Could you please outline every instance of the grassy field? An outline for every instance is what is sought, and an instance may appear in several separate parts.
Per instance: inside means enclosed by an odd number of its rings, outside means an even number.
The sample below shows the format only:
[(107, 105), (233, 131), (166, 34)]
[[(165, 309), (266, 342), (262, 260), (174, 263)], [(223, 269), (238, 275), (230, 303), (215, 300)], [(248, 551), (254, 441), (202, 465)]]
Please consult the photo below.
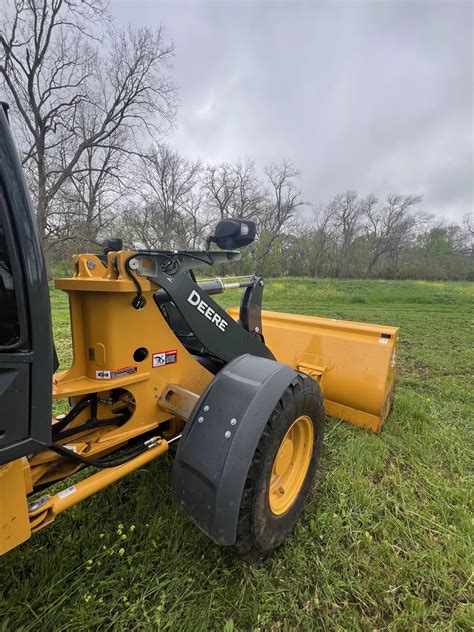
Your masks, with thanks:
[[(320, 471), (307, 510), (293, 535), (272, 559), (257, 567), (248, 567), (214, 545), (170, 504), (171, 457), (165, 457), (62, 515), (56, 522), (21, 547), (0, 559), (0, 630), (186, 630), (193, 631), (380, 630), (471, 630), (474, 624), (470, 578), (470, 537), (472, 533), (472, 501), (473, 411), (474, 285), (457, 283), (296, 280), (270, 280), (265, 291), (265, 308), (276, 310), (398, 325), (401, 329), (398, 382), (394, 410), (382, 433), (376, 436), (335, 419), (328, 419), (327, 436)], [(63, 364), (70, 360), (68, 310), (65, 298), (53, 291), (55, 334)], [(223, 297), (225, 306), (232, 304), (231, 295)]]

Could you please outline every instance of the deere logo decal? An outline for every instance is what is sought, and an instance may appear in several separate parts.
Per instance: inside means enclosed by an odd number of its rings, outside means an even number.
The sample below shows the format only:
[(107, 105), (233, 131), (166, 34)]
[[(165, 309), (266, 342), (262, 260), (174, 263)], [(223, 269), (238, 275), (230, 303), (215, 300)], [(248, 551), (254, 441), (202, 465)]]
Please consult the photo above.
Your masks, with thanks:
[(187, 300), (192, 306), (196, 307), (199, 312), (203, 314), (206, 318), (222, 331), (225, 332), (228, 322), (224, 319), (218, 314), (203, 300), (201, 298), (199, 294), (196, 290), (192, 290), (192, 291), (188, 297)]

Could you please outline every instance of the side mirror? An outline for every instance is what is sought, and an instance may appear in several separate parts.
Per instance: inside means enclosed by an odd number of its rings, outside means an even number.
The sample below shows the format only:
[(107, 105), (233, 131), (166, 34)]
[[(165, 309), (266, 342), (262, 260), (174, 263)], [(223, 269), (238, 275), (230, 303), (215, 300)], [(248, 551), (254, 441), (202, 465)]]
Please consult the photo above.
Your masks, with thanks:
[(102, 243), (103, 254), (106, 255), (110, 252), (122, 251), (123, 247), (123, 243), (121, 238), (109, 238), (104, 240), (103, 245)]
[(248, 245), (255, 240), (256, 232), (256, 225), (253, 221), (242, 219), (225, 219), (218, 222), (215, 229), (214, 234), (209, 235), (206, 241), (206, 247), (208, 250), (211, 243), (216, 243), (219, 248), (225, 250), (234, 250)]

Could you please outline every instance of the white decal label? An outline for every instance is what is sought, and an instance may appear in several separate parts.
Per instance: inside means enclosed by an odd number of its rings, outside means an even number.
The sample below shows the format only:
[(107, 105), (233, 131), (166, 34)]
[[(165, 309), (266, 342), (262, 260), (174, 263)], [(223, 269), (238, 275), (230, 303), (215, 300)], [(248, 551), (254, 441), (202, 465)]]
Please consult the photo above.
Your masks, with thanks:
[(111, 379), (111, 372), (106, 370), (97, 370), (96, 373), (96, 379)]
[(137, 373), (137, 366), (130, 366), (128, 367), (124, 367), (114, 370), (96, 370), (96, 379), (111, 379), (125, 377)]
[(177, 350), (176, 349), (167, 351), (163, 352), (155, 353), (152, 356), (152, 367), (155, 368), (168, 365), (168, 364), (172, 364), (177, 362)]
[(201, 298), (199, 294), (196, 290), (192, 290), (192, 291), (188, 297), (187, 301), (193, 306), (213, 324), (223, 332), (225, 332), (228, 322), (224, 319), (218, 314), (203, 300)]
[(379, 343), (382, 344), (388, 344), (389, 339), (387, 338), (382, 337), (379, 339)]
[(62, 499), (67, 497), (76, 492), (76, 488), (75, 486), (71, 486), (59, 492), (58, 493), (58, 497)]

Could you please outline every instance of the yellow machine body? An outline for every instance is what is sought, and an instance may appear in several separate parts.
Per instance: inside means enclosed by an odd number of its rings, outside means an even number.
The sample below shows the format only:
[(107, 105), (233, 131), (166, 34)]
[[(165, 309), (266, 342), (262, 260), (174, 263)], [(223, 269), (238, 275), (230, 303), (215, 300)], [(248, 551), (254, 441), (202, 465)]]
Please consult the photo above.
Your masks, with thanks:
[[(66, 479), (84, 466), (49, 449), (0, 467), (0, 555), (27, 539), (31, 533), (51, 523), (58, 514), (167, 451), (170, 441), (178, 437), (196, 402), (214, 376), (196, 360), (180, 342), (153, 301), (153, 293), (159, 288), (147, 279), (140, 277), (140, 285), (147, 304), (141, 310), (130, 309), (130, 301), (137, 289), (124, 268), (133, 252), (109, 252), (106, 266), (94, 255), (75, 255), (73, 259), (74, 277), (56, 280), (56, 287), (69, 293), (73, 353), (74, 359), (70, 368), (53, 376), (53, 397), (78, 402), (84, 394), (98, 394), (98, 418), (112, 423), (84, 431), (60, 441), (63, 447), (89, 459), (99, 459), (116, 451), (135, 437), (149, 433), (149, 450), (125, 464), (102, 470), (52, 495), (47, 494), (27, 504), (27, 495), (39, 487)], [(320, 383), (324, 394), (326, 413), (378, 432), (390, 410), (395, 378), (395, 358), (398, 335), (398, 328), (263, 311), (263, 331), (266, 344), (278, 361), (307, 374)], [(176, 361), (153, 367), (153, 355), (174, 352)], [(124, 409), (129, 413), (128, 421), (117, 427), (112, 420)], [(72, 422), (72, 426), (83, 424), (89, 416), (85, 409)], [(120, 400), (110, 401), (111, 390), (121, 391)], [(231, 309), (228, 313), (237, 320), (239, 310)], [(145, 358), (136, 351), (142, 348), (148, 350)], [(60, 423), (60, 416), (52, 419), (52, 424)]]
[[(129, 305), (136, 289), (124, 270), (124, 263), (130, 252), (109, 254), (109, 265), (105, 269), (95, 255), (78, 255), (73, 257), (75, 276), (56, 280), (56, 287), (69, 293), (73, 359), (71, 368), (53, 375), (53, 399), (76, 401), (86, 394), (98, 393), (98, 418), (112, 421), (119, 409), (129, 408), (131, 415), (127, 422), (119, 427), (112, 425), (85, 431), (59, 442), (66, 448), (89, 459), (99, 459), (115, 451), (135, 437), (152, 431), (167, 422), (165, 430), (160, 430), (147, 452), (123, 465), (101, 471), (52, 495), (45, 495), (27, 505), (27, 495), (37, 487), (63, 480), (84, 467), (49, 450), (0, 466), (0, 555), (26, 540), (34, 532), (51, 523), (56, 515), (167, 451), (169, 440), (180, 433), (196, 401), (213, 376), (197, 362), (176, 337), (153, 302), (152, 294), (157, 288), (144, 279), (139, 280), (147, 303), (143, 309), (135, 310)], [(156, 368), (152, 366), (153, 353), (176, 352), (176, 362)], [(111, 406), (108, 402), (111, 389), (123, 389), (121, 400)], [(140, 361), (133, 360), (134, 352), (141, 347), (149, 350), (147, 357)], [(89, 415), (84, 411), (70, 425), (80, 426)], [(59, 416), (51, 420), (53, 425), (61, 420)]]

